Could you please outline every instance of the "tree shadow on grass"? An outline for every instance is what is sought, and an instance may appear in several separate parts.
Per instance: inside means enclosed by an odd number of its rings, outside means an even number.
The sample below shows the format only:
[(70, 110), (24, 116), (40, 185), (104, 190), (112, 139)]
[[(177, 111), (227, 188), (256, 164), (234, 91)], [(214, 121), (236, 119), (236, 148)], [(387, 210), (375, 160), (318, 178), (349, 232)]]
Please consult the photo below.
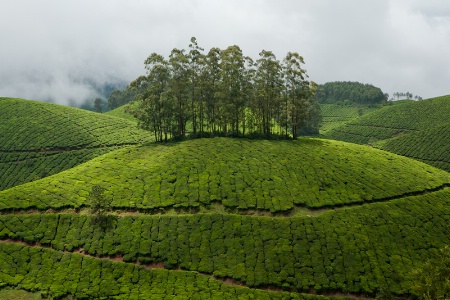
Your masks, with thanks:
[(118, 216), (110, 215), (96, 215), (91, 218), (91, 225), (99, 228), (104, 232), (106, 232), (114, 228), (115, 228), (116, 225), (118, 221)]

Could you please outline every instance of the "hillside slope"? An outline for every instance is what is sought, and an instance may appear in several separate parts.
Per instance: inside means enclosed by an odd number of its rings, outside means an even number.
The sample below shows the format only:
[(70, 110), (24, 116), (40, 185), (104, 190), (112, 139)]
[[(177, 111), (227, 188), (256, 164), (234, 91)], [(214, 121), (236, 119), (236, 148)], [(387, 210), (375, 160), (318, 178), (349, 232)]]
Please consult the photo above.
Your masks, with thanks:
[[(114, 295), (120, 299), (129, 299), (130, 295), (142, 299), (155, 299), (148, 295), (163, 294), (169, 298), (190, 295), (192, 291), (216, 297), (230, 299), (272, 299), (326, 299), (316, 295), (302, 296), (297, 292), (342, 295), (349, 293), (352, 298), (373, 297), (387, 293), (410, 298), (415, 278), (412, 271), (421, 268), (425, 260), (436, 255), (437, 250), (450, 242), (450, 187), (441, 191), (379, 203), (328, 211), (314, 217), (271, 217), (216, 213), (200, 214), (144, 215), (134, 214), (113, 219), (107, 229), (98, 226), (88, 214), (20, 214), (0, 215), (0, 269), (0, 283), (21, 288), (49, 291), (54, 296), (70, 294), (89, 298)], [(265, 290), (272, 291), (269, 296)]]
[(369, 113), (327, 132), (326, 136), (333, 139), (362, 144), (371, 143), (416, 131), (424, 130), (433, 127), (443, 125), (449, 122), (450, 110), (450, 96), (444, 96), (416, 102), (408, 102), (398, 105), (386, 106), (379, 110)]
[(2, 114), (0, 121), (0, 191), (5, 189), (51, 175), (70, 168), (110, 151), (126, 145), (138, 144), (151, 139), (150, 133), (137, 129), (135, 124), (126, 120), (70, 107), (28, 100), (5, 98), (0, 98), (0, 110)]
[(372, 107), (367, 105), (353, 104), (344, 105), (332, 104), (320, 104), (322, 119), (320, 126), (320, 133), (325, 134), (331, 130), (359, 117), (370, 112), (380, 109), (382, 107)]
[[(55, 297), (70, 295), (80, 298), (149, 299), (172, 298), (265, 299), (316, 299), (365, 298), (392, 294), (407, 299), (413, 294), (414, 270), (421, 268), (424, 262), (450, 241), (450, 174), (417, 161), (365, 146), (329, 140), (303, 139), (296, 141), (276, 141), (215, 138), (191, 140), (175, 143), (131, 146), (108, 153), (76, 167), (43, 179), (0, 191), (0, 285), (36, 291)], [(100, 185), (106, 189), (104, 196), (111, 199), (114, 210), (103, 227), (85, 208), (87, 195), (94, 185)]]
[(117, 208), (135, 208), (149, 211), (169, 208), (184, 209), (208, 208), (214, 204), (222, 205), (225, 209), (254, 210), (276, 212), (291, 211), (296, 208), (321, 208), (392, 199), (439, 188), (450, 183), (450, 174), (413, 160), (368, 147), (328, 140), (312, 139), (301, 139), (297, 141), (269, 141), (220, 138), (191, 140), (183, 142), (122, 149), (109, 153), (77, 167), (47, 178), (0, 192), (0, 210), (36, 207), (42, 209), (64, 207), (78, 208), (85, 204), (87, 196), (93, 185), (100, 185), (106, 189), (106, 194), (113, 199), (113, 206)]
[(136, 123), (137, 121), (135, 117), (125, 111), (127, 107), (128, 107), (134, 103), (129, 103), (116, 108), (105, 113), (106, 115), (113, 116), (126, 119), (128, 120)]
[(431, 128), (386, 140), (378, 143), (377, 147), (395, 153), (422, 161), (444, 170), (450, 173), (450, 121), (449, 123)]

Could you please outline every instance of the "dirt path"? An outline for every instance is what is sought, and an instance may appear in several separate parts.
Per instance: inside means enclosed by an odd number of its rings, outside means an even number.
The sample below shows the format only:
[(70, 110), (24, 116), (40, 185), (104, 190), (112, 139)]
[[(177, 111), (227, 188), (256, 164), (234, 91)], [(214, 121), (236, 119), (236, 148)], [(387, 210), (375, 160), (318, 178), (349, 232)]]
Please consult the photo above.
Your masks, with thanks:
[[(138, 261), (132, 262), (124, 262), (122, 256), (106, 257), (100, 257), (88, 254), (83, 250), (78, 248), (73, 250), (72, 252), (66, 251), (59, 251), (64, 253), (72, 253), (76, 255), (82, 255), (90, 258), (135, 265), (135, 266), (142, 267), (148, 270), (155, 269), (166, 269), (162, 262), (148, 263), (142, 263)], [(345, 297), (355, 299), (375, 299), (365, 295), (344, 293), (336, 291), (327, 293), (321, 293), (313, 290), (310, 290), (306, 292), (301, 292), (301, 294), (322, 295), (332, 297)], [(228, 277), (223, 278), (215, 276), (211, 274), (201, 272), (197, 272), (200, 275), (209, 277), (222, 283), (228, 285), (246, 287), (245, 283), (233, 279)], [(10, 239), (2, 239), (0, 243), (6, 243), (26, 246), (28, 247), (35, 248), (50, 249), (54, 251), (58, 251), (50, 247), (35, 243), (32, 244), (22, 241)], [(284, 289), (274, 286), (265, 286), (263, 287), (248, 287), (248, 288), (268, 291), (287, 292), (299, 293), (291, 289)], [(176, 267), (172, 269), (168, 269), (177, 272), (196, 272), (184, 269), (180, 267)], [(406, 300), (410, 298), (403, 297), (405, 298), (395, 298), (397, 299)]]
[[(120, 217), (131, 216), (158, 215), (203, 214), (214, 213), (220, 206), (219, 213), (226, 214), (243, 215), (265, 217), (293, 217), (297, 216), (310, 217), (315, 217), (325, 212), (332, 210), (336, 211), (342, 209), (362, 206), (402, 199), (408, 197), (420, 196), (444, 190), (450, 188), (450, 183), (445, 183), (437, 187), (419, 191), (409, 192), (398, 195), (375, 199), (368, 201), (325, 206), (318, 208), (310, 208), (303, 206), (296, 206), (290, 210), (273, 213), (265, 210), (247, 209), (230, 209), (226, 207), (221, 203), (213, 203), (215, 208), (206, 208), (206, 207), (182, 209), (170, 207), (151, 209), (112, 209), (111, 215)], [(83, 214), (87, 215), (91, 214), (90, 210), (85, 204), (77, 208), (70, 207), (42, 209), (42, 210), (32, 207), (24, 209), (6, 209), (0, 210), (0, 215), (39, 214)]]

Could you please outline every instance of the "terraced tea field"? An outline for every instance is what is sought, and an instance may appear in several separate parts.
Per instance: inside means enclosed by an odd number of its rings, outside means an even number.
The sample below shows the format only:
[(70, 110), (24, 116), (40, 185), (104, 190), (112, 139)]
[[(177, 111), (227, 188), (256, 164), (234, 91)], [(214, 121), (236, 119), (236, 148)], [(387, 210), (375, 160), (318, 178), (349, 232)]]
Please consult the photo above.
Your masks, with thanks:
[(384, 150), (385, 150), (422, 161), (444, 170), (450, 173), (450, 121), (449, 123), (417, 132), (413, 132), (407, 135), (401, 136), (383, 141), (380, 142), (377, 146)]
[(126, 104), (114, 109), (109, 111), (105, 113), (106, 115), (113, 116), (129, 120), (130, 121), (137, 122), (137, 120), (130, 114), (126, 112), (126, 108), (133, 104)]
[(218, 205), (227, 211), (242, 210), (255, 210), (275, 213), (292, 212), (297, 208), (317, 208), (341, 206), (393, 199), (426, 191), (439, 189), (450, 183), (450, 174), (418, 162), (372, 148), (336, 141), (313, 139), (301, 139), (297, 141), (256, 141), (241, 139), (216, 138), (191, 140), (179, 143), (124, 148), (104, 155), (89, 162), (56, 175), (0, 192), (0, 210), (26, 209), (34, 207), (39, 209), (58, 208), (81, 208), (86, 205), (86, 198), (93, 185), (99, 185), (106, 189), (105, 194), (113, 199), (112, 206), (118, 209), (130, 208), (151, 212), (167, 209), (203, 210)]
[(380, 108), (372, 108), (367, 106), (359, 105), (348, 105), (326, 104), (320, 104), (321, 111), (322, 117), (322, 121), (320, 127), (320, 134), (326, 134), (331, 130), (337, 127), (341, 126), (350, 121), (357, 118), (362, 115), (371, 112), (378, 110)]
[(4, 98), (0, 98), (0, 110), (2, 114), (0, 121), (0, 191), (5, 189), (51, 175), (70, 168), (125, 145), (133, 145), (151, 140), (151, 135), (147, 132), (137, 129), (135, 123), (130, 122), (123, 119), (90, 112), (74, 108), (28, 100)]
[[(413, 271), (421, 267), (426, 259), (435, 255), (438, 249), (450, 243), (450, 174), (417, 161), (365, 146), (320, 139), (301, 139), (297, 141), (274, 141), (215, 138), (192, 140), (161, 145), (131, 146), (108, 153), (64, 172), (0, 192), (0, 286), (40, 292), (44, 295), (55, 297), (73, 296), (79, 299), (111, 298), (118, 299), (326, 299), (372, 298), (378, 295), (392, 294), (404, 300), (412, 296)], [(106, 227), (98, 226), (86, 208), (86, 197), (94, 184), (106, 188), (105, 196), (113, 199), (113, 209)]]
[(399, 105), (387, 106), (349, 122), (326, 133), (326, 136), (330, 138), (355, 143), (366, 144), (406, 134), (417, 131), (425, 130), (437, 126), (444, 125), (449, 122), (450, 108), (450, 96), (439, 97), (415, 102), (407, 102)]

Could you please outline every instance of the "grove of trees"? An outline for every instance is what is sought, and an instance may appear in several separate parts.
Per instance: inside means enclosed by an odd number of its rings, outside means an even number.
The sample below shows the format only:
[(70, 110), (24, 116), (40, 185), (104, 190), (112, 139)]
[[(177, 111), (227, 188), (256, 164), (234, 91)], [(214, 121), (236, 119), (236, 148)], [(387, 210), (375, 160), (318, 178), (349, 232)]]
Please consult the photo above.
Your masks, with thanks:
[(153, 132), (156, 140), (161, 141), (171, 138), (183, 138), (189, 134), (195, 136), (261, 136), (266, 137), (279, 136), (297, 138), (303, 125), (313, 115), (317, 118), (320, 114), (320, 108), (314, 103), (315, 83), (307, 80), (308, 76), (303, 68), (304, 60), (298, 53), (289, 52), (283, 60), (279, 61), (273, 52), (264, 50), (259, 53), (259, 57), (256, 61), (244, 55), (240, 47), (236, 45), (223, 49), (211, 48), (206, 54), (193, 37), (187, 51), (183, 49), (173, 49), (168, 58), (153, 52), (145, 61), (147, 75), (139, 77), (128, 86), (129, 94), (134, 94), (138, 104), (128, 110), (137, 118), (140, 127)]
[(347, 102), (355, 104), (379, 104), (388, 100), (388, 95), (383, 93), (381, 89), (370, 84), (365, 84), (357, 82), (329, 82), (324, 84), (318, 85), (316, 96), (319, 103), (324, 103), (343, 104)]
[(408, 100), (412, 99), (417, 100), (423, 100), (422, 96), (414, 95), (412, 93), (408, 92), (394, 92), (393, 95), (393, 100), (408, 99)]

